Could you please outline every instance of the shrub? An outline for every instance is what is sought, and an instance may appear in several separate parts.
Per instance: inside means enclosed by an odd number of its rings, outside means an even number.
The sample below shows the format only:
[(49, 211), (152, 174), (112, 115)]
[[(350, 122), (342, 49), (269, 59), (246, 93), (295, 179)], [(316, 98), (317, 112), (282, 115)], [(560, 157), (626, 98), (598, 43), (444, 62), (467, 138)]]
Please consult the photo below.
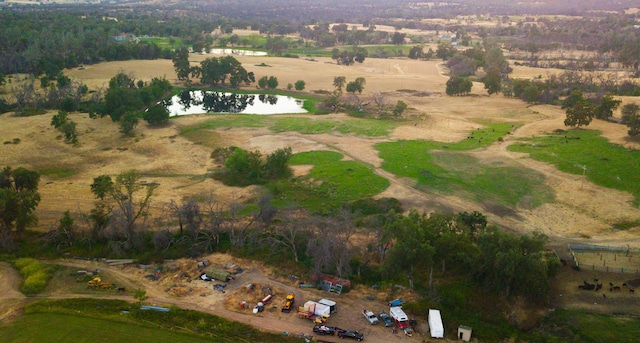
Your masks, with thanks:
[(32, 295), (40, 293), (47, 287), (48, 282), (51, 278), (53, 269), (51, 266), (42, 263), (32, 258), (23, 258), (12, 261), (12, 265), (17, 268), (24, 279), (24, 281), (21, 287), (21, 292), (26, 295)]

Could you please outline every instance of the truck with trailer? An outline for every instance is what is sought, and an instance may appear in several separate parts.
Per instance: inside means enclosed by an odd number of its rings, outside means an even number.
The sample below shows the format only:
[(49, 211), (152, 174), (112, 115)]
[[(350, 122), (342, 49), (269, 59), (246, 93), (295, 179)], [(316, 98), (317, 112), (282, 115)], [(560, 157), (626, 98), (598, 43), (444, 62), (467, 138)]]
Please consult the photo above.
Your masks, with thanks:
[(409, 326), (409, 319), (400, 306), (396, 306), (394, 307), (390, 307), (390, 315), (394, 322), (396, 326), (404, 332), (408, 336), (412, 336), (412, 332)]
[(428, 315), (428, 320), (431, 338), (444, 338), (444, 328), (442, 320), (440, 311), (435, 309), (430, 309)]

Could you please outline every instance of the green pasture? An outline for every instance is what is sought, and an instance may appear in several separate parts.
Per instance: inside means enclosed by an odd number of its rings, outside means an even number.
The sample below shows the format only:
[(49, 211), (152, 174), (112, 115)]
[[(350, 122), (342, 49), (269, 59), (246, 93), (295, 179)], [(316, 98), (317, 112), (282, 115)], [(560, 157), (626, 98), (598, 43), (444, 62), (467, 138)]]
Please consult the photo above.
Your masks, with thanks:
[(361, 119), (334, 120), (324, 119), (315, 119), (299, 117), (291, 117), (252, 115), (235, 114), (231, 115), (211, 115), (211, 118), (203, 122), (185, 127), (181, 129), (181, 135), (201, 142), (203, 131), (238, 128), (267, 128), (275, 132), (299, 132), (303, 134), (310, 134), (329, 133), (336, 132), (344, 134), (353, 134), (368, 137), (379, 137), (388, 135), (395, 126), (394, 122), (377, 120)]
[(374, 173), (371, 168), (359, 162), (353, 161), (342, 161), (343, 155), (335, 152), (325, 151), (313, 151), (293, 155), (290, 161), (290, 165), (299, 165), (310, 164), (314, 165), (307, 177), (284, 181), (267, 185), (278, 204), (283, 205), (297, 204), (311, 210), (321, 212), (330, 210), (350, 201), (372, 196), (381, 192), (389, 186), (388, 180)]
[(335, 120), (316, 120), (309, 118), (290, 118), (276, 118), (270, 129), (275, 132), (283, 132), (292, 131), (299, 132), (303, 134), (313, 134), (338, 132), (344, 134), (355, 134), (359, 136), (374, 137), (387, 136), (395, 126), (393, 122), (387, 121), (364, 119), (343, 120), (339, 121)]
[(98, 342), (165, 342), (169, 343), (190, 342), (211, 342), (207, 338), (185, 333), (171, 331), (167, 329), (112, 321), (71, 315), (51, 313), (37, 313), (23, 316), (7, 327), (0, 328), (0, 341), (17, 343), (24, 342), (54, 343), (61, 342), (91, 343)]
[(585, 175), (586, 179), (598, 185), (610, 188), (628, 192), (635, 196), (636, 207), (640, 201), (640, 151), (613, 144), (601, 136), (600, 131), (577, 129), (575, 130), (557, 130), (550, 134), (520, 140), (520, 143), (509, 145), (509, 151), (528, 153), (531, 158), (554, 164), (559, 170), (576, 175)]
[(443, 194), (454, 194), (471, 198), (479, 202), (488, 202), (511, 206), (519, 205), (531, 208), (553, 200), (553, 193), (551, 189), (543, 185), (544, 176), (537, 172), (503, 161), (483, 162), (463, 151), (485, 147), (494, 143), (511, 130), (511, 124), (492, 124), (482, 130), (475, 130), (463, 141), (452, 143), (416, 140), (379, 143), (375, 147), (384, 161), (382, 168), (396, 175), (416, 180), (416, 188)]
[(165, 49), (172, 49), (180, 47), (183, 45), (182, 40), (182, 38), (176, 37), (173, 38), (174, 42), (172, 46), (171, 41), (171, 37), (139, 37), (139, 38), (141, 42), (154, 43), (159, 47)]
[(566, 310), (556, 309), (547, 316), (544, 321), (542, 327), (536, 330), (538, 333), (543, 332), (539, 341), (549, 342), (553, 343), (568, 342), (601, 343), (606, 342), (638, 342), (638, 337), (640, 337), (640, 319), (631, 316), (595, 314), (572, 310)]
[(206, 313), (172, 307), (169, 312), (146, 311), (140, 310), (137, 304), (119, 300), (79, 298), (73, 299), (37, 301), (26, 306), (24, 314), (9, 325), (0, 327), (0, 342), (212, 342), (295, 342), (294, 338), (276, 334), (263, 332), (244, 324)]

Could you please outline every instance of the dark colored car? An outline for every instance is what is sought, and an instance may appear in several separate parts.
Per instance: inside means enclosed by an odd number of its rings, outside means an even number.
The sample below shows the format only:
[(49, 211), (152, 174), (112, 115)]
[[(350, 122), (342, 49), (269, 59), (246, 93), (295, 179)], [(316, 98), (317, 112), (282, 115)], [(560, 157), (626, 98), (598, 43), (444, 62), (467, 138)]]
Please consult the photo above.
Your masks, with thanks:
[(335, 335), (336, 331), (337, 330), (333, 327), (318, 324), (313, 327), (313, 332), (319, 335)]
[(362, 341), (364, 339), (364, 335), (354, 330), (345, 330), (347, 331), (342, 331), (338, 332), (338, 336), (341, 338), (349, 338), (354, 339), (358, 341)]
[(389, 327), (393, 325), (393, 322), (389, 315), (384, 312), (380, 312), (378, 316), (383, 322), (385, 326), (385, 327)]

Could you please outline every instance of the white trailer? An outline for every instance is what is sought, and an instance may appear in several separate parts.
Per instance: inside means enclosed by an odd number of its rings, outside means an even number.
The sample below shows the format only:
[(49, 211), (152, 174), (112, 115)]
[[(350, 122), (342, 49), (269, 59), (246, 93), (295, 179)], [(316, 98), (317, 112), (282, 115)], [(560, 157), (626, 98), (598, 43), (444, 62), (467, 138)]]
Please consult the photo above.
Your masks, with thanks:
[(330, 315), (330, 306), (313, 301), (309, 301), (304, 304), (304, 306), (305, 310), (309, 312), (309, 313), (317, 316)]
[(435, 309), (429, 309), (428, 320), (430, 330), (430, 334), (432, 338), (444, 338), (444, 329), (440, 311)]

